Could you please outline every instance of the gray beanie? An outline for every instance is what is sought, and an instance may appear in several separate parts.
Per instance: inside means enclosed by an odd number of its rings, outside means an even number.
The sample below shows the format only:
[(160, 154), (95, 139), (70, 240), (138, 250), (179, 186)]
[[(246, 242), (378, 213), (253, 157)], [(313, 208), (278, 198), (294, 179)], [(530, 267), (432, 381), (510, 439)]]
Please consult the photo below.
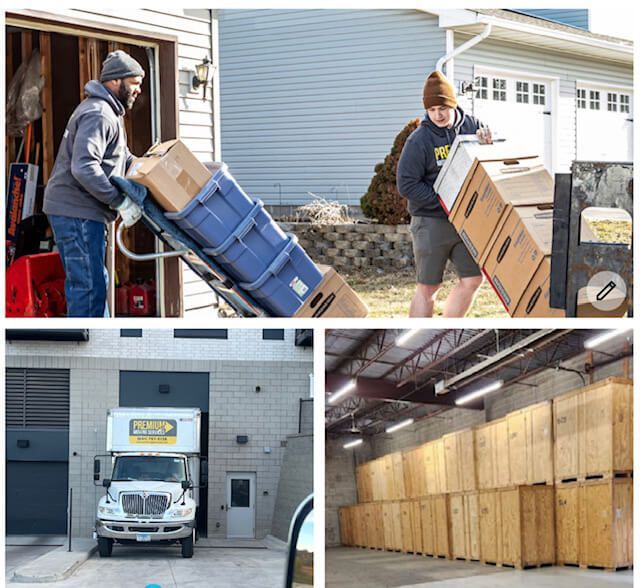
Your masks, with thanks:
[(117, 79), (140, 76), (144, 77), (145, 73), (141, 65), (128, 54), (121, 50), (117, 50), (108, 54), (103, 63), (100, 79), (101, 82)]

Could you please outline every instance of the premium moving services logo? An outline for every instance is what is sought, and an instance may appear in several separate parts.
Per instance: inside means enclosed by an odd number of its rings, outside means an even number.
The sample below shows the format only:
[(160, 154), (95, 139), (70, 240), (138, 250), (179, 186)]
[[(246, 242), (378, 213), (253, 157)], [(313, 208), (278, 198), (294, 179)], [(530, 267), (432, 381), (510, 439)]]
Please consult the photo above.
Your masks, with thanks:
[(172, 419), (131, 419), (129, 423), (129, 442), (133, 444), (162, 444), (169, 445), (176, 444), (177, 436), (177, 421)]

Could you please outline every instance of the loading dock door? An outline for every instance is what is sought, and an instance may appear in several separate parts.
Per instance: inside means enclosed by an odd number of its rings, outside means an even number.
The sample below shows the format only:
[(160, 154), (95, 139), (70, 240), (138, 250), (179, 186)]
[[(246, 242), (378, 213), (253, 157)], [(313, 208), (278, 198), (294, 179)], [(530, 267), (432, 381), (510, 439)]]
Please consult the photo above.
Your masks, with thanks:
[[(209, 404), (209, 373), (133, 371), (120, 371), (119, 407), (158, 407), (199, 408), (201, 412), (201, 453), (202, 457), (208, 458)], [(197, 526), (200, 536), (207, 536), (208, 488), (200, 488), (200, 500), (197, 521)], [(195, 485), (200, 481), (194, 480)]]

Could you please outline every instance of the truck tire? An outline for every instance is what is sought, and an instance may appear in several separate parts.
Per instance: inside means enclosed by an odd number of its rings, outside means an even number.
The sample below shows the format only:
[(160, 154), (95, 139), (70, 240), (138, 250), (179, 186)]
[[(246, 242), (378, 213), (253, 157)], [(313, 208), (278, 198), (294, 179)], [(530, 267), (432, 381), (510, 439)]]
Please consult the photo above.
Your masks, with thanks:
[(100, 557), (110, 557), (112, 553), (113, 545), (113, 539), (106, 538), (102, 537), (98, 537), (98, 549)]
[(183, 558), (192, 558), (193, 554), (194, 544), (194, 537), (193, 533), (188, 537), (181, 539), (181, 550)]

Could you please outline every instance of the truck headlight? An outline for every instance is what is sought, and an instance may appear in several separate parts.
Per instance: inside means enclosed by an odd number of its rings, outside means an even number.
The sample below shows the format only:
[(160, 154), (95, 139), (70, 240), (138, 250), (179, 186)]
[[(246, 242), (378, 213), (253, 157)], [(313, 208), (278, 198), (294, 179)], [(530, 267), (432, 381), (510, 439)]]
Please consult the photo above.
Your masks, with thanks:
[(101, 514), (109, 514), (111, 515), (118, 514), (119, 510), (120, 509), (116, 507), (112, 508), (103, 506), (99, 506), (97, 511)]
[(190, 516), (193, 512), (193, 508), (184, 508), (182, 509), (177, 509), (171, 512), (170, 515), (173, 518), (182, 518)]

